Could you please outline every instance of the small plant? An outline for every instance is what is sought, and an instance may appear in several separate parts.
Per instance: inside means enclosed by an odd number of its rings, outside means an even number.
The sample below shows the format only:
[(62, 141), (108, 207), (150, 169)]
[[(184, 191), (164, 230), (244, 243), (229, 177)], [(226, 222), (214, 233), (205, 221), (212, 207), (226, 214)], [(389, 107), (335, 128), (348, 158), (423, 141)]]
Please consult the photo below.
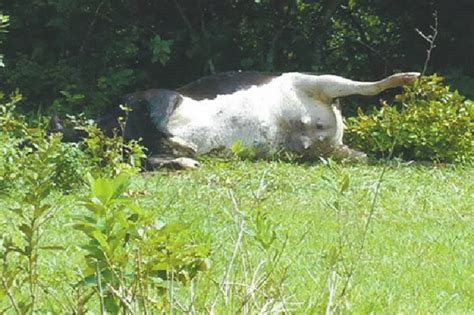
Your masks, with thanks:
[(40, 254), (45, 250), (55, 250), (62, 249), (61, 246), (45, 246), (42, 240), (45, 234), (45, 225), (53, 216), (59, 208), (58, 204), (51, 203), (46, 200), (55, 186), (47, 169), (39, 169), (38, 173), (25, 170), (23, 176), (25, 189), (10, 209), (14, 214), (16, 219), (10, 228), (12, 232), (0, 236), (0, 296), (3, 294), (7, 296), (13, 311), (18, 314), (34, 314), (42, 292), (39, 287), (46, 275), (39, 273)]
[(17, 92), (10, 96), (10, 101), (3, 101), (0, 105), (0, 149), (0, 189), (29, 186), (25, 181), (25, 177), (34, 175), (46, 177), (51, 179), (51, 185), (57, 188), (68, 190), (82, 182), (83, 171), (90, 164), (85, 155), (79, 148), (77, 144), (62, 144), (60, 134), (51, 134), (47, 132), (48, 121), (46, 117), (41, 117), (34, 123), (30, 123), (25, 116), (16, 112), (16, 106), (21, 100), (21, 95)]
[(50, 133), (48, 130), (50, 118), (41, 116), (32, 122), (25, 116), (18, 113), (16, 109), (23, 97), (16, 91), (7, 101), (0, 93), (0, 190), (22, 187), (24, 183), (24, 174), (29, 172), (46, 174), (51, 180), (52, 186), (67, 192), (86, 182), (84, 175), (91, 172), (100, 176), (113, 176), (122, 172), (137, 173), (140, 169), (142, 160), (145, 156), (142, 146), (134, 140), (128, 142), (124, 141), (122, 136), (107, 137), (96, 125), (87, 122), (81, 117), (69, 117), (73, 126), (84, 130), (87, 136), (82, 143), (62, 143), (63, 134), (59, 133)]
[(347, 140), (353, 146), (370, 153), (381, 156), (387, 156), (394, 144), (394, 155), (401, 156), (406, 159), (425, 160), (445, 162), (472, 162), (474, 158), (474, 147), (472, 131), (474, 130), (474, 102), (466, 99), (456, 91), (451, 91), (449, 87), (442, 84), (442, 78), (434, 75), (429, 77), (423, 77), (415, 85), (404, 88), (404, 92), (396, 97), (393, 105), (383, 102), (381, 108), (375, 110), (370, 114), (364, 114), (360, 109), (357, 117), (348, 119), (348, 126), (346, 134)]
[(128, 142), (124, 141), (122, 136), (116, 135), (109, 137), (94, 124), (89, 124), (83, 128), (89, 134), (84, 140), (84, 151), (88, 156), (92, 164), (92, 172), (106, 176), (113, 176), (123, 172), (136, 173), (141, 169), (141, 165), (142, 159), (146, 157), (143, 147), (135, 139)]
[(239, 140), (232, 144), (231, 149), (232, 154), (236, 157), (243, 159), (255, 159), (257, 154), (256, 148), (252, 146), (245, 146), (242, 140)]
[(209, 251), (206, 246), (194, 243), (184, 226), (180, 224), (165, 224), (156, 221), (157, 213), (146, 212), (131, 198), (126, 195), (129, 181), (128, 176), (123, 174), (111, 179), (89, 177), (91, 192), (89, 197), (81, 203), (89, 212), (79, 217), (73, 227), (86, 235), (89, 241), (80, 247), (85, 251), (86, 266), (83, 280), (77, 285), (93, 285), (102, 312), (117, 313), (120, 309), (127, 313), (147, 313), (153, 310), (160, 311), (173, 308), (174, 299), (173, 294), (175, 286), (189, 284), (197, 275), (199, 271), (207, 269)]
[(173, 40), (166, 40), (162, 39), (159, 35), (157, 35), (151, 39), (150, 44), (152, 52), (152, 62), (155, 63), (159, 61), (162, 65), (166, 65), (168, 62), (170, 58), (171, 51), (171, 47), (173, 44)]

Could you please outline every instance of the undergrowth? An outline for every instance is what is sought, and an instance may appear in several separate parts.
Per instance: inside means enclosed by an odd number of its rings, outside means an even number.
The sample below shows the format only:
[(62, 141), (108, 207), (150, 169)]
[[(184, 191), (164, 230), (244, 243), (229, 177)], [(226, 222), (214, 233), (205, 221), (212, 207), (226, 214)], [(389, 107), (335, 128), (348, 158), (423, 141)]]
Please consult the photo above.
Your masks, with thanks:
[(372, 113), (366, 114), (359, 110), (358, 116), (347, 119), (348, 127), (345, 135), (348, 143), (354, 147), (379, 156), (388, 156), (395, 141), (394, 154), (408, 160), (419, 160), (445, 162), (451, 163), (456, 162), (472, 163), (474, 159), (474, 142), (472, 133), (474, 129), (474, 102), (463, 97), (457, 91), (453, 91), (447, 86), (442, 84), (442, 78), (434, 75), (429, 77), (423, 77), (412, 86), (405, 86), (403, 93), (397, 96), (393, 104), (383, 102), (380, 109), (374, 109)]
[[(473, 253), (469, 242), (474, 190), (470, 164), (420, 166), (395, 160), (368, 166), (341, 165), (326, 159), (317, 164), (239, 159), (253, 154), (237, 143), (233, 148), (236, 157), (231, 159), (207, 158), (202, 169), (192, 172), (165, 172), (139, 174), (142, 149), (137, 142), (125, 143), (119, 135), (109, 138), (93, 125), (82, 126), (88, 135), (82, 143), (61, 143), (61, 134), (48, 133), (48, 118), (39, 118), (32, 122), (14, 110), (22, 98), (15, 94), (0, 105), (0, 210), (0, 313), (32, 314), (41, 313), (97, 313), (148, 314), (163, 313), (212, 314), (235, 313), (363, 313), (378, 312), (399, 313), (439, 312), (470, 313), (474, 308), (469, 260)], [(445, 87), (435, 77), (397, 97), (401, 109), (386, 108), (375, 116), (362, 116), (351, 132), (365, 140), (373, 153), (404, 153), (405, 158), (430, 156), (432, 160), (469, 162), (471, 152), (466, 136), (472, 123), (471, 103)], [(408, 131), (407, 122), (420, 127)], [(453, 138), (440, 137), (452, 130)], [(441, 116), (450, 127), (442, 127)]]
[[(0, 106), (0, 150), (0, 194), (2, 198), (2, 217), (8, 225), (0, 230), (0, 313), (32, 314), (51, 311), (81, 314), (89, 310), (102, 313), (155, 313), (174, 308), (174, 290), (190, 284), (199, 272), (206, 269), (208, 265), (209, 250), (205, 243), (196, 243), (184, 224), (161, 221), (159, 212), (141, 208), (133, 196), (127, 195), (130, 176), (139, 172), (144, 149), (135, 141), (125, 143), (120, 136), (107, 137), (94, 125), (82, 126), (88, 135), (80, 144), (61, 143), (62, 133), (48, 133), (48, 118), (40, 118), (33, 124), (14, 110), (22, 98), (17, 92), (6, 102)], [(49, 273), (44, 271), (47, 266), (60, 267), (49, 252), (66, 252), (80, 261), (69, 268), (78, 269), (66, 284), (70, 288), (65, 292), (60, 292), (67, 301), (50, 300), (49, 295), (58, 288), (52, 284)], [(51, 245), (47, 240), (51, 233), (51, 223), (57, 216), (69, 216), (69, 222), (63, 229), (74, 229), (85, 234), (82, 238), (75, 234), (69, 235), (75, 240), (74, 245), (55, 241)], [(72, 195), (71, 203), (65, 206), (61, 203), (65, 192)], [(83, 189), (88, 186), (90, 190), (89, 196), (83, 196)], [(74, 211), (75, 206), (81, 209)]]

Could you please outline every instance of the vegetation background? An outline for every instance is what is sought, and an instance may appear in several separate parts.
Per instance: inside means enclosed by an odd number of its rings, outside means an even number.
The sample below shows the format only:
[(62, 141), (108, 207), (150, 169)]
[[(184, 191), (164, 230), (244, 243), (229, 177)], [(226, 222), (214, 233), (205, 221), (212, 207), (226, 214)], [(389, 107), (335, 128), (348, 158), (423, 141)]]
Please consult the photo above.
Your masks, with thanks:
[[(264, 314), (427, 313), (470, 314), (474, 312), (473, 234), (474, 174), (473, 163), (474, 98), (474, 32), (472, 0), (442, 1), (310, 0), (213, 0), (4, 0), (0, 2), (0, 39), (3, 56), (0, 77), (0, 92), (0, 314)], [(193, 172), (139, 173), (144, 151), (137, 141), (125, 143), (119, 134), (107, 138), (95, 125), (82, 125), (88, 135), (81, 143), (62, 143), (62, 133), (49, 133), (49, 114), (87, 113), (88, 118), (116, 103), (123, 94), (148, 88), (174, 88), (202, 76), (227, 70), (303, 71), (338, 74), (360, 80), (374, 80), (401, 70), (420, 71), (429, 60), (427, 74), (440, 73), (460, 94), (442, 83), (439, 75), (426, 76), (394, 98), (392, 92), (381, 96), (387, 100), (350, 98), (347, 102), (367, 110), (348, 120), (347, 141), (377, 157), (403, 157), (390, 161), (376, 160), (367, 165), (346, 165), (323, 159), (318, 163), (298, 163), (290, 161), (252, 161), (237, 155), (227, 158), (203, 157), (203, 167)], [(426, 58), (429, 44), (415, 29), (430, 37), (437, 31), (436, 46)], [(356, 114), (355, 106), (344, 109), (346, 114)], [(426, 165), (412, 160), (433, 161)]]
[[(0, 90), (7, 92), (20, 88), (24, 97), (23, 110), (77, 112), (85, 110), (91, 114), (117, 103), (118, 98), (128, 92), (150, 88), (174, 88), (211, 73), (235, 70), (282, 71), (301, 71), (336, 74), (360, 80), (378, 79), (398, 71), (421, 71), (429, 44), (415, 31), (416, 27), (425, 34), (432, 34), (430, 26), (434, 24), (433, 13), (438, 12), (438, 35), (429, 65), (428, 73), (438, 72), (465, 95), (474, 98), (474, 44), (472, 16), (474, 12), (474, 3), (470, 0), (412, 0), (389, 1), (365, 0), (257, 0), (253, 1), (223, 0), (34, 0), (28, 1), (2, 0), (1, 10), (10, 17), (7, 36), (2, 36), (5, 68), (0, 71)], [(353, 108), (346, 114), (356, 113)]]

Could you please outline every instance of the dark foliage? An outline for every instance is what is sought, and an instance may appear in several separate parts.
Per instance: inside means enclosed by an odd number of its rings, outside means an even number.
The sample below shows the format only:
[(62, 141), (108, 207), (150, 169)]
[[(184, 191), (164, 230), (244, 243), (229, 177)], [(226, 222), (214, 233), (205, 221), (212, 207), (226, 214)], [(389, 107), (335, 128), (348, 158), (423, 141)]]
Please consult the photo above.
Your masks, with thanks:
[(413, 85), (405, 87), (403, 93), (396, 96), (393, 105), (383, 102), (380, 109), (373, 110), (370, 114), (358, 113), (358, 117), (349, 118), (347, 131), (345, 137), (353, 146), (369, 153), (380, 156), (387, 156), (391, 154), (412, 160), (422, 160), (448, 162), (467, 162), (472, 163), (474, 159), (474, 147), (472, 131), (474, 130), (474, 102), (466, 99), (456, 91), (451, 91), (449, 87), (442, 84), (442, 78), (434, 75), (430, 77), (424, 77)]
[(334, 73), (359, 79), (375, 79), (399, 70), (419, 70), (423, 66), (427, 44), (413, 29), (417, 28), (428, 33), (434, 10), (438, 11), (440, 32), (428, 72), (438, 72), (450, 78), (462, 88), (465, 95), (472, 96), (474, 83), (474, 65), (471, 61), (474, 45), (472, 17), (474, 3), (470, 0), (446, 1), (426, 1), (322, 0), (318, 1), (270, 0), (248, 1), (226, 0), (215, 1), (205, 0), (188, 1), (182, 0), (120, 0), (34, 0), (28, 1), (4, 0), (2, 10), (10, 16), (9, 33), (3, 43), (6, 67), (0, 71), (0, 90), (9, 91), (20, 87), (26, 101), (22, 107), (27, 110), (51, 110), (67, 112), (97, 112), (109, 105), (117, 103), (120, 96), (132, 91), (150, 88), (175, 88), (207, 74), (231, 70), (288, 71), (305, 71)]

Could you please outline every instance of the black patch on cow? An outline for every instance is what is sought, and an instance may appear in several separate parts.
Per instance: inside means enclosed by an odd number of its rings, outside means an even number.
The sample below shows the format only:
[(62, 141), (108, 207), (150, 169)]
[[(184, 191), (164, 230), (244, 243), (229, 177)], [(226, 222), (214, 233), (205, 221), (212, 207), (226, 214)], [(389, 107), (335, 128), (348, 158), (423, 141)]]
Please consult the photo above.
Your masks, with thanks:
[(107, 136), (111, 137), (120, 130), (120, 125), (118, 121), (118, 117), (125, 117), (125, 113), (117, 106), (108, 109), (102, 113), (94, 120), (97, 125)]
[(153, 89), (145, 92), (145, 99), (147, 102), (147, 106), (150, 117), (157, 129), (165, 133), (169, 133), (167, 126), (170, 117), (182, 102), (183, 98), (180, 94), (174, 91), (168, 90), (158, 89), (160, 90)]
[(166, 153), (168, 150), (167, 139), (171, 136), (167, 128), (167, 124), (170, 117), (182, 101), (182, 96), (178, 93), (174, 91), (162, 89), (152, 89), (150, 90), (142, 91), (129, 94), (123, 97), (120, 103), (129, 107), (131, 111), (127, 113), (124, 112), (118, 107), (108, 110), (105, 114), (100, 116), (96, 121), (100, 129), (110, 136), (115, 133), (122, 134), (118, 120), (119, 117), (126, 117), (125, 130), (122, 131), (125, 141), (141, 139), (141, 143), (148, 149), (149, 153)]
[(232, 94), (237, 91), (246, 90), (253, 86), (258, 86), (266, 84), (281, 74), (275, 73), (249, 72), (225, 72), (204, 77), (198, 80), (188, 84), (176, 90), (182, 95), (196, 100), (213, 99), (218, 95)]

